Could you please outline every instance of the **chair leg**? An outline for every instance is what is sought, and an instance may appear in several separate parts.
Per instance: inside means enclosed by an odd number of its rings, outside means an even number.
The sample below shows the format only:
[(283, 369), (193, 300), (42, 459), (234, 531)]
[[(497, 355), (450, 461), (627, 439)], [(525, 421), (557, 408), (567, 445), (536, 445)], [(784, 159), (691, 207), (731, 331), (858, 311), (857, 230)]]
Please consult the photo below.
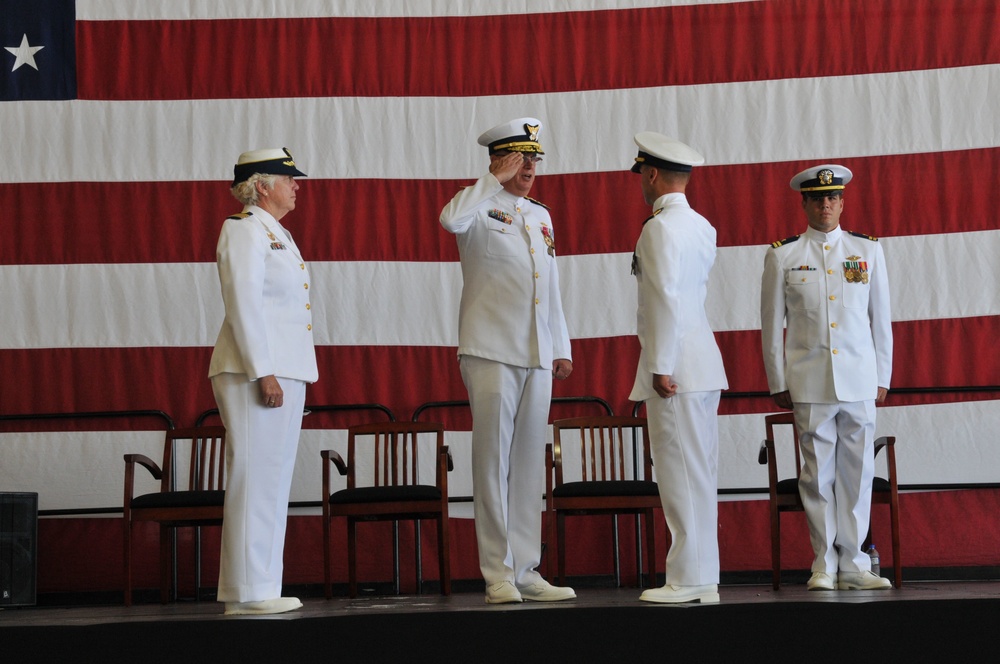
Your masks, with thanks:
[(557, 550), (557, 558), (558, 562), (557, 571), (558, 586), (565, 586), (565, 515), (561, 513), (557, 512), (556, 523), (556, 539), (555, 543)]
[(324, 572), (324, 589), (325, 599), (332, 599), (332, 572), (331, 567), (332, 563), (331, 546), (331, 518), (324, 514), (323, 519), (323, 550)]
[(778, 590), (780, 586), (781, 554), (780, 545), (780, 513), (776, 509), (772, 508), (771, 518), (772, 572), (772, 585), (774, 590)]
[(543, 516), (545, 527), (548, 537), (544, 547), (544, 552), (546, 563), (546, 572), (547, 580), (551, 583), (557, 583), (556, 564), (556, 518), (554, 510), (548, 509)]
[(348, 553), (348, 569), (349, 591), (349, 597), (353, 599), (357, 597), (357, 577), (356, 536), (356, 530), (357, 522), (351, 517), (347, 517)]
[(611, 514), (612, 524), (611, 528), (612, 534), (612, 550), (613, 574), (616, 588), (621, 588), (621, 567), (619, 543), (618, 514)]
[(124, 587), (124, 604), (127, 608), (132, 605), (131, 562), (131, 523), (128, 515), (126, 515), (123, 521), (123, 565)]
[(892, 541), (893, 557), (893, 565), (894, 579), (896, 588), (902, 588), (902, 573), (899, 534), (899, 522), (898, 503), (894, 496), (890, 506), (891, 537)]
[[(649, 509), (645, 513), (646, 543), (647, 551), (648, 587), (652, 588), (657, 586), (657, 565), (656, 556), (655, 529), (654, 510)], [(641, 575), (640, 577), (640, 587), (641, 585)]]
[(448, 516), (444, 515), (438, 519), (438, 530), (439, 536), (438, 540), (439, 554), (439, 572), (441, 587), (441, 594), (447, 596), (451, 594), (450, 555), (450, 542)]
[(172, 583), (172, 578), (171, 570), (173, 558), (171, 535), (171, 528), (167, 526), (161, 525), (160, 530), (160, 599), (162, 604), (167, 604), (170, 600), (170, 594)]

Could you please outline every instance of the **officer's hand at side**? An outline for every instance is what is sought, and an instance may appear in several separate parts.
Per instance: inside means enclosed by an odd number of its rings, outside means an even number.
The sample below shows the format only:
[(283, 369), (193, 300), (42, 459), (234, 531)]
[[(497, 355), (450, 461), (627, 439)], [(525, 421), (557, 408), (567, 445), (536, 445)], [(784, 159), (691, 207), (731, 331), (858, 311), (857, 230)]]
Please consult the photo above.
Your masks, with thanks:
[(773, 393), (772, 397), (777, 406), (784, 409), (792, 409), (792, 402), (789, 391), (786, 391), (774, 394)]
[(567, 359), (556, 359), (553, 363), (553, 377), (562, 380), (567, 378), (572, 373), (573, 367), (572, 362)]
[(672, 382), (670, 375), (666, 375), (654, 374), (653, 379), (653, 387), (655, 392), (662, 398), (669, 398), (675, 395), (677, 391), (678, 385)]
[(876, 403), (883, 403), (887, 397), (888, 389), (883, 387), (878, 387), (876, 401)]

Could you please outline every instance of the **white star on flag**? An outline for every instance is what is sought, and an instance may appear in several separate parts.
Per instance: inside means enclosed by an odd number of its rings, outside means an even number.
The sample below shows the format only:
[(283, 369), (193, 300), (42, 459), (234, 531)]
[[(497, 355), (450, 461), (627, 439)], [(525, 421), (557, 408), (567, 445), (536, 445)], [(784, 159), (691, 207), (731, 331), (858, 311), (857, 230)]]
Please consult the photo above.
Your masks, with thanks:
[(6, 50), (15, 55), (15, 62), (11, 71), (15, 71), (21, 66), (26, 64), (37, 70), (39, 69), (34, 60), (34, 54), (44, 48), (44, 46), (30, 46), (26, 35), (24, 33), (21, 44), (17, 47), (5, 47)]

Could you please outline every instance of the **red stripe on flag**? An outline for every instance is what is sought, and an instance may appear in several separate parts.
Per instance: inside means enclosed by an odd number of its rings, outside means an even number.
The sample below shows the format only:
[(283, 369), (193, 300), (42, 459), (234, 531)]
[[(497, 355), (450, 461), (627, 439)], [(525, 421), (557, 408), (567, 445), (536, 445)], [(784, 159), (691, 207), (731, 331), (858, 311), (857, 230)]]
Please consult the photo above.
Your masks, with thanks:
[[(211, 348), (156, 348), (70, 349), (0, 350), (0, 372), (7, 385), (30, 386), (44, 375), (44, 389), (4, 389), (3, 413), (40, 413), (148, 409), (164, 410), (181, 426), (192, 425), (200, 413), (216, 407), (207, 374)], [(399, 419), (409, 419), (417, 407), (426, 401), (461, 400), (468, 398), (460, 376), (454, 347), (347, 347), (325, 346), (317, 348), (321, 379), (308, 389), (308, 404), (375, 402), (389, 407)], [(894, 323), (895, 349), (893, 388), (920, 387), (945, 388), (996, 385), (998, 362), (963, 350), (967, 348), (991, 348), (1000, 334), (1000, 316)], [(635, 336), (573, 340), (574, 372), (569, 380), (555, 382), (554, 396), (593, 395), (607, 400), (618, 414), (632, 412), (629, 400), (639, 349)], [(730, 382), (730, 392), (767, 392), (761, 356), (759, 330), (717, 333)], [(994, 398), (998, 395), (945, 393), (910, 396), (891, 394), (889, 405)], [(723, 398), (722, 414), (769, 412), (775, 409), (769, 397), (746, 399)], [(940, 339), (963, 339), (963, 344), (941, 344)], [(18, 426), (7, 422), (5, 430)]]
[(351, 96), (476, 96), (697, 84), (919, 70), (1000, 62), (1000, 44), (994, 29), (1000, 21), (1000, 6), (993, 0), (909, 0), (902, 12), (898, 0), (847, 0), (831, 3), (797, 0), (780, 2), (754, 2), (624, 10), (492, 16), (415, 18), (320, 18), (177, 21), (80, 21), (77, 28), (78, 92), (80, 99), (182, 99)]
[[(0, 217), (0, 234), (8, 239), (8, 250), (0, 254), (0, 264), (214, 262), (218, 234), (225, 217), (241, 209), (221, 182), (109, 183), (92, 182), (0, 184), (0, 197), (9, 213)], [(458, 261), (456, 243), (437, 223), (440, 210), (468, 180), (304, 179), (295, 210), (284, 220), (309, 261)], [(955, 189), (954, 174), (1000, 173), (1000, 148), (842, 159), (856, 174), (847, 191), (844, 228), (883, 237), (995, 230), (995, 196), (989, 187), (971, 186)], [(692, 205), (717, 227), (719, 246), (761, 245), (801, 232), (806, 227), (798, 195), (787, 186), (791, 176), (812, 162), (786, 162), (697, 168), (687, 193)], [(560, 255), (631, 252), (649, 208), (643, 203), (636, 176), (624, 170), (616, 172), (551, 175), (539, 178), (531, 195), (552, 207)], [(385, 205), (389, 200), (407, 202), (402, 209)]]

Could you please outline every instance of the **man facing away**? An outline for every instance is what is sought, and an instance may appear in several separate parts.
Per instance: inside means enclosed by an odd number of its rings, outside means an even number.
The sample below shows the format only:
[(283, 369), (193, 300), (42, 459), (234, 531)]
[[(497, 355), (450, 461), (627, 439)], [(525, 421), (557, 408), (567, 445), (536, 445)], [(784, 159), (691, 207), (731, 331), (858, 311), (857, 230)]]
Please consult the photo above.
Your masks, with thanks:
[(716, 256), (716, 231), (706, 219), (691, 208), (684, 192), (694, 166), (704, 163), (703, 157), (685, 144), (656, 132), (641, 132), (633, 138), (640, 151), (631, 170), (641, 176), (642, 194), (654, 212), (644, 223), (632, 260), (638, 288), (637, 331), (642, 348), (630, 400), (645, 402), (654, 467), (671, 543), (666, 562), (665, 586), (644, 591), (639, 599), (654, 603), (718, 602), (719, 563), (717, 501), (718, 447), (718, 409), (722, 389), (729, 388), (722, 360), (705, 308), (708, 278)]

